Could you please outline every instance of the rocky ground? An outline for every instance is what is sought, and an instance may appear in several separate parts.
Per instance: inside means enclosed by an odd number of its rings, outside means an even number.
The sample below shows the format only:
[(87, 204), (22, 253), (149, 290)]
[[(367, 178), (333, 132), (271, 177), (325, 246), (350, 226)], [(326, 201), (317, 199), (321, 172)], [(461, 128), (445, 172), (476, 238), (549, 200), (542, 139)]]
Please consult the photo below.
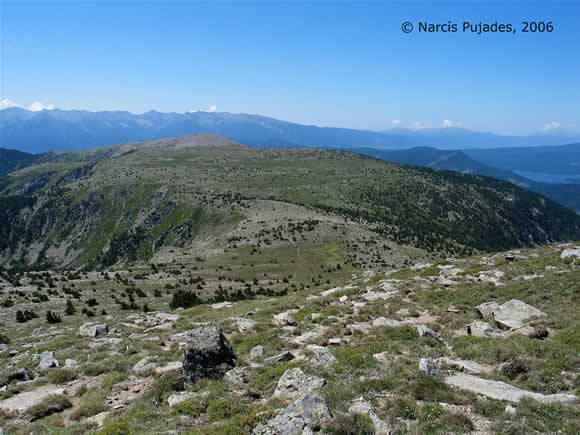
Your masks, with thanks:
[[(0, 346), (0, 433), (80, 433), (309, 434), (468, 433), (479, 434), (580, 433), (580, 411), (578, 405), (580, 354), (580, 250), (569, 244), (429, 263), (421, 262), (386, 272), (339, 265), (347, 248), (317, 246), (316, 252), (286, 257), (275, 255), (275, 247), (252, 248), (228, 265), (223, 256), (185, 263), (158, 263), (110, 272), (47, 272), (12, 274), (3, 271), (0, 280), (1, 325)], [(219, 294), (220, 287), (242, 290), (240, 298), (197, 302), (189, 308), (171, 307), (178, 289), (197, 290), (200, 295)], [(248, 282), (255, 293), (245, 292)]]

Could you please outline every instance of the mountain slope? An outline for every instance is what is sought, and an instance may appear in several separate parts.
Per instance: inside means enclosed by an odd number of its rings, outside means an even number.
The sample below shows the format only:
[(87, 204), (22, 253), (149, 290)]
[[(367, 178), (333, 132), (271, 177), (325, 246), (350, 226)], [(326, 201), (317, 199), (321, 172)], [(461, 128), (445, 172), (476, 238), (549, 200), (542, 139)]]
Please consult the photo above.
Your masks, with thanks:
[(580, 184), (546, 183), (537, 182), (518, 175), (507, 169), (499, 169), (479, 162), (469, 156), (467, 152), (459, 150), (440, 150), (424, 147), (419, 147), (405, 150), (381, 150), (369, 148), (354, 149), (351, 151), (387, 161), (442, 170), (447, 170), (470, 174), (482, 175), (508, 181), (528, 190), (542, 194), (565, 206), (575, 210), (580, 210)]
[(38, 159), (38, 156), (32, 154), (19, 151), (15, 150), (7, 149), (0, 148), (0, 177), (14, 170), (31, 165)]
[(551, 135), (540, 135), (523, 137), (498, 135), (453, 128), (413, 130), (395, 129), (382, 132), (297, 124), (257, 115), (207, 112), (167, 113), (152, 111), (141, 114), (118, 111), (93, 112), (76, 110), (56, 110), (32, 112), (19, 108), (0, 109), (0, 146), (31, 152), (37, 152), (87, 149), (91, 147), (204, 133), (225, 136), (244, 144), (259, 147), (339, 147), (408, 148), (418, 146), (427, 146), (446, 149), (517, 146), (554, 145), (573, 141), (579, 138)]
[[(3, 263), (107, 266), (120, 262), (131, 262), (150, 258), (171, 247), (179, 247), (185, 255), (200, 255), (229, 246), (236, 240), (245, 243), (295, 243), (306, 240), (348, 242), (364, 253), (366, 260), (388, 266), (405, 260), (393, 256), (401, 246), (410, 246), (428, 255), (466, 254), (476, 250), (485, 251), (580, 238), (580, 217), (549, 200), (511, 184), (485, 177), (399, 166), (349, 153), (304, 149), (263, 149), (247, 148), (220, 138), (205, 137), (160, 141), (113, 148), (92, 159), (82, 153), (39, 164), (10, 174), (3, 188), (0, 212), (0, 259)], [(360, 249), (360, 243), (369, 244), (366, 249)], [(295, 222), (287, 217), (296, 214)], [(289, 206), (291, 211), (279, 212)]]

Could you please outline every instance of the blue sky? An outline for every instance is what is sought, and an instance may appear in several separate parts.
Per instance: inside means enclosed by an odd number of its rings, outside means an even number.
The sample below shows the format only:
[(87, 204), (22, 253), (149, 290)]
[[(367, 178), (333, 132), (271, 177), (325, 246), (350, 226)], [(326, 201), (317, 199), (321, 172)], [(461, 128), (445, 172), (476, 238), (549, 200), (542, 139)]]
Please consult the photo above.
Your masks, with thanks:
[[(37, 101), (64, 109), (127, 110), (138, 113), (149, 110), (172, 111), (209, 110), (256, 113), (302, 123), (372, 129), (424, 126), (459, 125), (471, 129), (518, 134), (568, 128), (580, 130), (580, 1), (400, 1), (396, 2), (322, 1), (199, 2), (191, 1), (51, 1), (1, 0), (1, 98), (26, 107)], [(553, 21), (554, 32), (474, 35), (460, 32), (452, 34), (402, 33), (402, 22), (461, 23), (465, 21), (511, 23), (519, 29), (521, 20)]]

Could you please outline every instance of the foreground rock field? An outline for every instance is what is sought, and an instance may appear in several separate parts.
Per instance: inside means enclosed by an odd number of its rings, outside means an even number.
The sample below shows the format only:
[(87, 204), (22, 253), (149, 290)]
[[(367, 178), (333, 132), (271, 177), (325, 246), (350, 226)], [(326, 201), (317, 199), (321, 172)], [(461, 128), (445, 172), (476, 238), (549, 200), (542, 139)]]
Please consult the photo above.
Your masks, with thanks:
[[(295, 267), (290, 274), (264, 269), (242, 279), (226, 266), (204, 262), (144, 264), (130, 269), (102, 272), (69, 272), (47, 271), (16, 274), (3, 271), (0, 280), (0, 433), (142, 434), (147, 433), (236, 434), (399, 434), (464, 433), (481, 434), (580, 433), (579, 381), (580, 354), (580, 250), (571, 244), (418, 264), (390, 271), (357, 270), (340, 264), (339, 254), (313, 258), (297, 267), (295, 258), (286, 260)], [(220, 290), (233, 288), (235, 297), (220, 297)], [(203, 296), (211, 288), (212, 301)]]

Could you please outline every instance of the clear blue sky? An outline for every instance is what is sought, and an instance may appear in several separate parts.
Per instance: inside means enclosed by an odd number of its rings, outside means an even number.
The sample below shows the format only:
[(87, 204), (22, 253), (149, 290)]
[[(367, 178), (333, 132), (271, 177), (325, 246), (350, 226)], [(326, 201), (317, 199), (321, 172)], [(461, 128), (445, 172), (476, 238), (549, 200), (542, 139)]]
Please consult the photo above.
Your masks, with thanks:
[[(53, 1), (1, 0), (1, 97), (26, 107), (36, 100), (62, 109), (127, 110), (138, 113), (152, 109), (181, 112), (216, 107), (218, 111), (256, 113), (303, 123), (373, 129), (391, 128), (398, 119), (401, 126), (440, 126), (445, 119), (471, 129), (520, 134), (542, 130), (547, 123), (566, 128), (580, 129), (580, 1), (402, 1), (396, 2), (314, 1), (206, 2), (184, 1)], [(521, 20), (553, 21), (553, 33), (490, 34), (486, 35), (403, 33), (400, 27), (403, 21), (440, 23), (465, 21), (511, 23), (519, 29)]]

